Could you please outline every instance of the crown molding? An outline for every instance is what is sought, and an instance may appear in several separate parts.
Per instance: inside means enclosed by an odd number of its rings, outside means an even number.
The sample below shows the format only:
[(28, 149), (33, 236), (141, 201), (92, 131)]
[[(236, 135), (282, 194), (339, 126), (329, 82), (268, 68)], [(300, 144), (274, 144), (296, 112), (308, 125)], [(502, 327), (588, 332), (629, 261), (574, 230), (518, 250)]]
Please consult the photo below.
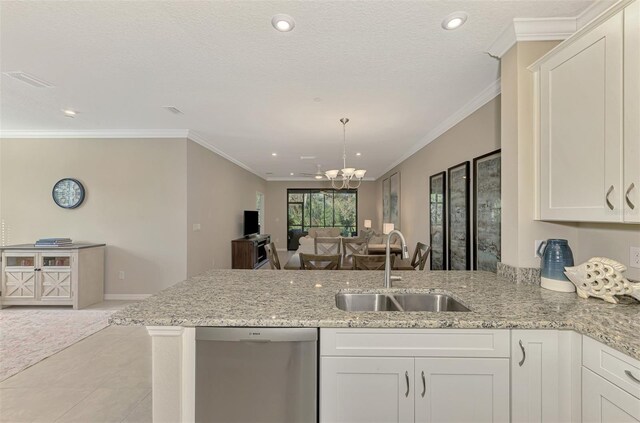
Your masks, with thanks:
[(262, 179), (268, 180), (263, 176), (253, 169), (244, 163), (234, 158), (221, 150), (214, 145), (199, 133), (195, 131), (189, 130), (186, 138), (196, 143), (220, 156), (238, 166)]
[(577, 29), (581, 29), (606, 11), (617, 3), (617, 0), (598, 0), (595, 1), (576, 17)]
[(127, 129), (123, 130), (0, 130), (0, 138), (50, 138), (54, 139), (65, 138), (186, 138), (189, 132), (187, 129)]
[(503, 31), (487, 50), (487, 53), (491, 56), (500, 59), (516, 42), (523, 41), (537, 41), (564, 40), (577, 31), (577, 17), (570, 17), (568, 18), (515, 18)]
[(389, 172), (401, 163), (413, 155), (449, 130), (483, 106), (496, 97), (501, 94), (501, 79), (499, 78), (491, 84), (471, 100), (447, 118), (439, 125), (433, 129), (423, 138), (377, 177), (381, 177)]
[[(292, 177), (270, 177), (266, 178), (267, 181), (272, 182), (284, 182), (288, 181), (299, 182), (312, 182), (325, 183), (330, 184), (330, 181), (327, 179), (316, 180), (315, 178), (309, 177), (298, 177), (294, 176)], [(377, 179), (373, 177), (366, 177), (361, 180), (367, 182), (372, 182)]]

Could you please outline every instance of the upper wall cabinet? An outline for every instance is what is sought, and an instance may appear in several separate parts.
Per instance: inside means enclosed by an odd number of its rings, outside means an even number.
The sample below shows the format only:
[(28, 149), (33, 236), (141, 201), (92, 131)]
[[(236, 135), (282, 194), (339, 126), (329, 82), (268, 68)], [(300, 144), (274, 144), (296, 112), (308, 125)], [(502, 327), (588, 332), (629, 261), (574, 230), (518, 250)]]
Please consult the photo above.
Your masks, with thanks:
[(608, 222), (640, 222), (640, 11), (639, 0), (610, 11), (563, 43), (531, 67), (536, 74), (537, 113), (537, 160), (538, 172), (537, 197), (538, 215), (541, 220)]

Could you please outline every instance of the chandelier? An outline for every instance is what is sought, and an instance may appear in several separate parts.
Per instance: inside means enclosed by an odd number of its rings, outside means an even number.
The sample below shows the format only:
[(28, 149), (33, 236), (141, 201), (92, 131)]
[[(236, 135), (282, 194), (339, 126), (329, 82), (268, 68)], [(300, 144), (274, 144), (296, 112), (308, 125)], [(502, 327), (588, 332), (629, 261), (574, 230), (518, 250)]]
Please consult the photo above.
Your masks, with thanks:
[(343, 126), (343, 168), (340, 170), (330, 170), (325, 172), (326, 177), (330, 180), (333, 188), (337, 190), (346, 189), (355, 189), (359, 187), (366, 172), (366, 170), (352, 168), (348, 168), (346, 164), (346, 125), (350, 120), (347, 118), (343, 118), (339, 120)]

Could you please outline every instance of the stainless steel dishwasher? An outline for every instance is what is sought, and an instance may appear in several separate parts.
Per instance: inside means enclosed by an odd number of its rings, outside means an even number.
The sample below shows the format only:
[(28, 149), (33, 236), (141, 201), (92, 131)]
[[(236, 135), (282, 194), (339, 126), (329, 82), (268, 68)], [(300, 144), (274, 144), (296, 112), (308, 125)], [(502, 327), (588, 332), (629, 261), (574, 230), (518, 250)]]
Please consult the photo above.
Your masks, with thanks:
[(317, 350), (318, 330), (314, 328), (224, 328), (200, 327), (196, 330), (196, 391), (195, 422), (218, 423), (252, 423), (256, 422), (301, 423), (317, 421)]

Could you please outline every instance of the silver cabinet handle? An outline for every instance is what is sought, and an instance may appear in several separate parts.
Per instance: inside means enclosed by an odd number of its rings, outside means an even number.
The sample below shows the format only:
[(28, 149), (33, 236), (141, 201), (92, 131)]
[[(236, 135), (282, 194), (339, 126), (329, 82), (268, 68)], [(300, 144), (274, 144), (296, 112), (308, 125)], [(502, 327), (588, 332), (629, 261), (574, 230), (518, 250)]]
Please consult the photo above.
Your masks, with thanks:
[(613, 192), (615, 186), (611, 185), (606, 194), (605, 200), (607, 205), (610, 209), (610, 210), (614, 210), (614, 205), (609, 201), (609, 197), (612, 192)]
[(405, 397), (408, 397), (410, 390), (410, 383), (409, 378), (408, 371), (406, 371), (405, 374), (407, 389), (405, 395)]
[(526, 355), (525, 350), (523, 344), (521, 340), (519, 340), (519, 345), (521, 349), (522, 353), (522, 358), (520, 362), (519, 361), (519, 366), (522, 367), (526, 359)]
[(423, 386), (423, 391), (421, 395), (424, 399), (426, 392), (426, 381), (424, 371), (423, 372), (422, 370), (421, 375)]
[(625, 196), (626, 202), (630, 209), (632, 210), (636, 207), (635, 206), (631, 201), (629, 197), (630, 192), (634, 189), (635, 186), (634, 183), (631, 183), (631, 184), (626, 191)]
[(640, 384), (640, 379), (639, 379), (635, 376), (634, 376), (632, 372), (628, 370), (625, 370), (625, 374), (632, 380), (635, 382)]

